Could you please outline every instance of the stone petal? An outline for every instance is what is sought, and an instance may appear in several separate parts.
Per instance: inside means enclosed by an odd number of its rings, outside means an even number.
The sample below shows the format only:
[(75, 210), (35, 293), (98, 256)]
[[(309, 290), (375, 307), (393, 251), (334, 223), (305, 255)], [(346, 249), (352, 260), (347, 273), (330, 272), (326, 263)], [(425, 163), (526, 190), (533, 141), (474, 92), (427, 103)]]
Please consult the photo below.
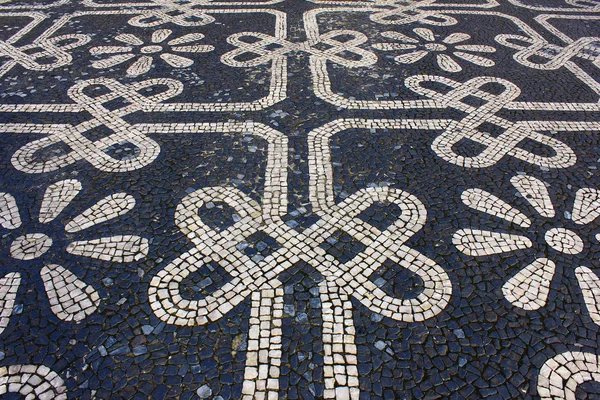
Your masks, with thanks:
[(445, 54), (438, 54), (436, 58), (439, 67), (445, 71), (452, 73), (459, 72), (463, 69), (462, 68), (453, 58)]
[(430, 29), (426, 28), (416, 28), (412, 30), (414, 32), (422, 38), (426, 40), (427, 41), (431, 42), (435, 41), (435, 37), (433, 33)]
[(39, 215), (39, 221), (42, 223), (48, 223), (55, 219), (71, 202), (77, 195), (81, 191), (82, 187), (81, 183), (76, 180), (70, 179), (57, 182), (49, 186), (45, 192), (41, 205)]
[(125, 62), (134, 57), (134, 55), (130, 53), (124, 54), (118, 54), (107, 58), (102, 60), (96, 61), (92, 63), (92, 67), (98, 69), (106, 69)]
[(127, 70), (127, 74), (131, 76), (138, 76), (147, 73), (150, 69), (153, 61), (151, 57), (147, 56), (142, 56), (131, 65)]
[(203, 45), (195, 44), (197, 45), (176, 46), (172, 47), (172, 51), (176, 52), (191, 53), (196, 53), (209, 52), (214, 50), (214, 46), (210, 45)]
[(497, 51), (496, 50), (495, 48), (491, 46), (481, 45), (459, 45), (455, 47), (457, 50), (473, 52), (493, 53)]
[(555, 211), (548, 191), (545, 184), (537, 178), (525, 175), (517, 175), (510, 180), (513, 185), (518, 191), (541, 216), (551, 218), (555, 216)]
[(131, 195), (124, 193), (116, 193), (102, 199), (66, 224), (65, 230), (70, 233), (74, 233), (85, 229), (100, 223), (113, 219), (130, 211), (136, 204), (135, 199)]
[(148, 240), (139, 236), (125, 235), (114, 236), (84, 241), (74, 242), (68, 245), (66, 251), (71, 254), (79, 255), (103, 260), (122, 263), (123, 262), (130, 262), (139, 260), (145, 257), (148, 252)]
[(163, 54), (161, 54), (161, 58), (170, 65), (175, 68), (179, 68), (188, 67), (192, 65), (193, 64), (193, 60), (173, 54), (167, 53)]
[(95, 55), (111, 54), (122, 53), (127, 53), (133, 51), (133, 48), (126, 46), (97, 46), (95, 47), (94, 47), (89, 50), (90, 54)]
[(170, 29), (160, 29), (152, 33), (152, 43), (160, 43), (162, 42), (170, 36), (172, 32)]
[(457, 57), (470, 62), (477, 65), (485, 67), (490, 67), (495, 65), (495, 63), (491, 60), (485, 57), (463, 52), (454, 52), (453, 54)]
[(168, 44), (172, 46), (191, 43), (202, 40), (202, 39), (206, 36), (200, 33), (190, 33), (169, 41)]
[(9, 273), (0, 279), (0, 335), (8, 325), (9, 321), (14, 305), (17, 292), (21, 281), (20, 275), (18, 272)]
[(590, 269), (581, 265), (575, 271), (577, 279), (579, 283), (588, 313), (592, 320), (598, 325), (600, 325), (600, 278)]
[(50, 302), (52, 312), (59, 318), (64, 321), (81, 321), (96, 310), (99, 304), (99, 295), (93, 287), (80, 280), (73, 273), (58, 265), (53, 264), (43, 267), (40, 274)]
[(15, 198), (11, 194), (7, 193), (0, 193), (0, 226), (7, 229), (15, 229), (21, 226), (21, 221), (17, 204)]
[(395, 57), (395, 61), (399, 63), (407, 64), (411, 64), (416, 62), (418, 61), (428, 54), (428, 52), (424, 50), (418, 50), (420, 51), (416, 51), (405, 54)]
[(577, 191), (574, 203), (572, 215), (572, 220), (578, 224), (586, 224), (591, 222), (600, 216), (600, 191), (592, 188), (582, 188)]
[(555, 263), (545, 258), (539, 258), (521, 270), (503, 285), (502, 290), (505, 297), (510, 303), (517, 307), (527, 310), (536, 310), (546, 305), (550, 288), (550, 285), (555, 272)]
[(453, 244), (462, 252), (471, 256), (484, 256), (494, 254), (503, 253), (520, 249), (531, 248), (532, 242), (526, 237), (518, 235), (471, 229), (463, 229), (456, 232), (453, 236)]
[(462, 193), (461, 198), (464, 204), (474, 209), (503, 219), (516, 224), (524, 228), (527, 228), (531, 226), (531, 222), (528, 217), (515, 208), (489, 192), (477, 188), (466, 190)]
[(417, 40), (409, 37), (401, 33), (393, 31), (386, 31), (381, 33), (382, 36), (391, 39), (399, 41), (405, 43), (410, 43), (417, 44), (420, 42)]
[(446, 37), (443, 41), (443, 43), (450, 44), (454, 44), (458, 43), (463, 42), (470, 39), (472, 37), (468, 34), (464, 33), (460, 33), (456, 32), (458, 33), (453, 33)]
[(143, 41), (134, 35), (130, 34), (121, 34), (117, 36), (116, 35), (115, 39), (121, 42), (126, 43), (132, 45), (143, 45), (144, 43)]

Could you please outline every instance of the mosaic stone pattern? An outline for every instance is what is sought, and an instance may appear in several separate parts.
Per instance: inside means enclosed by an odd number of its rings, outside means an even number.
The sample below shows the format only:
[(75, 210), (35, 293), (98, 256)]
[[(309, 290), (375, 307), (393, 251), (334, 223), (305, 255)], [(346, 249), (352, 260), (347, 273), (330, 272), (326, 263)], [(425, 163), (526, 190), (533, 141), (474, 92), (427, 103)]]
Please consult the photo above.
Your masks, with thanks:
[(600, 2), (595, 0), (0, 0), (0, 398), (5, 399), (459, 399), (600, 399)]

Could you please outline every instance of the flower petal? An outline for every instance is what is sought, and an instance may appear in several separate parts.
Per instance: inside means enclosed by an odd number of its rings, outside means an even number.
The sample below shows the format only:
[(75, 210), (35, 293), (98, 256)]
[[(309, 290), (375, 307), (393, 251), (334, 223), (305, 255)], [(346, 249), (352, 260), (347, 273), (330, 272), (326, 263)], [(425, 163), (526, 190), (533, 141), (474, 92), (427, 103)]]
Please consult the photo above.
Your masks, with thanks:
[(132, 47), (122, 46), (97, 46), (95, 47), (94, 47), (89, 50), (90, 54), (95, 55), (107, 54), (120, 53), (124, 53), (132, 51)]
[(524, 228), (530, 227), (531, 223), (530, 219), (518, 210), (494, 195), (486, 191), (477, 188), (465, 190), (462, 194), (461, 198), (464, 204), (474, 209), (503, 219), (516, 224)]
[(161, 58), (170, 65), (175, 68), (179, 68), (188, 67), (192, 65), (193, 64), (193, 60), (173, 54), (166, 53), (160, 55)]
[(64, 321), (81, 321), (96, 310), (100, 302), (100, 297), (94, 288), (79, 279), (71, 272), (59, 265), (52, 264), (43, 267), (40, 273), (51, 307), (52, 312), (59, 318)]
[(407, 50), (415, 49), (416, 45), (411, 44), (395, 43), (376, 43), (371, 46), (374, 48), (381, 51)]
[(417, 51), (401, 55), (394, 58), (396, 62), (404, 64), (410, 64), (414, 63), (418, 61), (428, 54), (428, 52), (424, 50), (421, 50)]
[(381, 35), (387, 38), (399, 41), (405, 43), (412, 43), (416, 44), (420, 42), (419, 41), (413, 38), (407, 36), (401, 33), (393, 31), (386, 31), (381, 33)]
[(168, 44), (173, 46), (174, 45), (184, 44), (202, 40), (202, 39), (206, 36), (200, 33), (190, 33), (169, 41)]
[(143, 41), (134, 35), (130, 34), (121, 34), (117, 36), (116, 35), (115, 39), (121, 42), (126, 43), (132, 45), (144, 45)]
[(90, 240), (74, 242), (68, 245), (66, 251), (71, 254), (84, 256), (119, 263), (136, 261), (144, 258), (148, 253), (148, 240), (139, 236), (125, 235), (121, 235)]
[(50, 185), (45, 192), (42, 201), (39, 214), (39, 221), (42, 223), (48, 223), (55, 219), (71, 202), (81, 190), (82, 186), (80, 182), (73, 179), (60, 181)]
[(152, 64), (152, 57), (146, 56), (142, 56), (131, 65), (127, 70), (127, 74), (134, 77), (147, 73), (150, 69)]
[(471, 256), (483, 256), (508, 252), (532, 247), (532, 242), (528, 238), (523, 236), (496, 232), (471, 229), (462, 229), (453, 234), (453, 243), (459, 251)]
[(435, 37), (433, 33), (430, 29), (426, 28), (416, 28), (412, 30), (414, 32), (422, 38), (426, 40), (427, 41), (431, 42), (435, 41)]
[(600, 216), (600, 191), (592, 188), (582, 188), (582, 189), (577, 190), (573, 207), (572, 218), (573, 221), (578, 224), (586, 224), (591, 222)]
[(11, 194), (7, 193), (0, 193), (0, 226), (7, 229), (15, 229), (21, 226), (21, 221), (17, 204), (15, 198)]
[(538, 179), (527, 175), (517, 175), (510, 179), (511, 183), (518, 191), (541, 216), (551, 218), (555, 216), (555, 211), (553, 207), (549, 193), (544, 183)]
[(20, 274), (17, 272), (7, 273), (3, 278), (0, 279), (0, 335), (8, 325), (10, 317), (12, 313), (17, 293), (21, 280)]
[(191, 53), (198, 53), (209, 52), (214, 50), (214, 46), (210, 45), (189, 45), (187, 46), (178, 46), (172, 47), (172, 51), (178, 52)]
[(453, 54), (457, 57), (470, 62), (477, 65), (485, 67), (490, 67), (495, 65), (494, 61), (491, 60), (487, 58), (476, 55), (463, 52), (454, 52)]
[(584, 266), (580, 266), (575, 271), (576, 276), (579, 283), (588, 313), (595, 324), (600, 325), (600, 279), (592, 270)]
[(160, 29), (154, 32), (153, 31), (152, 37), (151, 39), (152, 43), (159, 43), (163, 41), (168, 38), (171, 34), (173, 30), (167, 29)]
[(91, 64), (92, 68), (101, 69), (109, 68), (122, 63), (134, 57), (134, 55), (130, 53), (125, 54), (121, 54), (115, 55), (105, 59), (97, 61)]
[(443, 41), (443, 43), (449, 44), (453, 44), (465, 41), (470, 39), (472, 37), (468, 34), (464, 33), (453, 33), (446, 37)]
[(555, 272), (555, 263), (545, 258), (539, 258), (521, 270), (503, 285), (502, 291), (506, 299), (514, 306), (527, 310), (536, 310), (546, 305), (552, 280)]
[(455, 73), (456, 72), (460, 72), (463, 68), (455, 61), (449, 56), (445, 54), (438, 54), (437, 57), (437, 62), (439, 67), (443, 70), (447, 72)]
[(135, 199), (130, 195), (126, 193), (116, 193), (100, 200), (82, 213), (74, 218), (65, 226), (65, 230), (70, 233), (75, 233), (106, 221), (113, 219), (130, 211), (136, 204)]
[(474, 52), (492, 53), (496, 52), (496, 48), (492, 47), (493, 46), (479, 45), (458, 45), (454, 47), (458, 50)]
[(53, 243), (52, 239), (45, 234), (37, 232), (38, 233), (31, 233), (20, 236), (12, 241), (10, 248), (10, 253), (11, 257), (20, 260), (32, 260), (46, 253)]

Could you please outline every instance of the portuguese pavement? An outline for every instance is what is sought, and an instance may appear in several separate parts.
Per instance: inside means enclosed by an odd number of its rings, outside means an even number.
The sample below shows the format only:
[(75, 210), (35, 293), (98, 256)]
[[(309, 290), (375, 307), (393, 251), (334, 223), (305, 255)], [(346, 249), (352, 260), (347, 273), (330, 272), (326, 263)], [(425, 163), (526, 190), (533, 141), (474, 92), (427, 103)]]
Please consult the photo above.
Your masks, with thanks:
[(0, 0), (0, 399), (588, 399), (600, 397), (600, 0)]

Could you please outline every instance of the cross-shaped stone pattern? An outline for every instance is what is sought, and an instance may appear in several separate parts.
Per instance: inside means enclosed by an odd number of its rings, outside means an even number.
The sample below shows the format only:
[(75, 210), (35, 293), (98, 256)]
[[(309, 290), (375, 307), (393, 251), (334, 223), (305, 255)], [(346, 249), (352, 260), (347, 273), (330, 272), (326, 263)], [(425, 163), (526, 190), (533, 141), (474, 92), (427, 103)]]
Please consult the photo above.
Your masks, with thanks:
[(36, 399), (455, 399), (582, 399), (600, 397), (600, 1), (591, 0), (0, 0), (0, 397)]

